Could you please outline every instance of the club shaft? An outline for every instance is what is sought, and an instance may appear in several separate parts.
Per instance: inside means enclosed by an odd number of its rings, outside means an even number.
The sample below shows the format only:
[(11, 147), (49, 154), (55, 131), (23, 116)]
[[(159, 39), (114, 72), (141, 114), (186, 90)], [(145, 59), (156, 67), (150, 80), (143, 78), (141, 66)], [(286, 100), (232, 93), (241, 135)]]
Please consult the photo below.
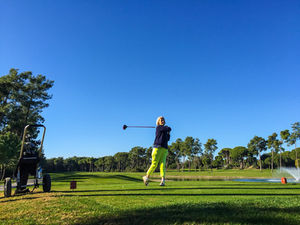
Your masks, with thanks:
[(126, 126), (129, 128), (156, 128), (153, 126)]

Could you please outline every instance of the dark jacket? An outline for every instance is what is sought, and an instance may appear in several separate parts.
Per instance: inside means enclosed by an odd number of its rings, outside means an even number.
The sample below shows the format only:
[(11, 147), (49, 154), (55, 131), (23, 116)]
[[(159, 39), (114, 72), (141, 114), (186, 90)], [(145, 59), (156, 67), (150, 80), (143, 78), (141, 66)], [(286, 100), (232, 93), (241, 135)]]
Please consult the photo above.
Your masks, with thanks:
[(162, 147), (168, 149), (168, 142), (170, 139), (170, 134), (171, 128), (167, 126), (164, 126), (160, 125), (156, 127), (156, 136), (155, 138), (153, 147)]

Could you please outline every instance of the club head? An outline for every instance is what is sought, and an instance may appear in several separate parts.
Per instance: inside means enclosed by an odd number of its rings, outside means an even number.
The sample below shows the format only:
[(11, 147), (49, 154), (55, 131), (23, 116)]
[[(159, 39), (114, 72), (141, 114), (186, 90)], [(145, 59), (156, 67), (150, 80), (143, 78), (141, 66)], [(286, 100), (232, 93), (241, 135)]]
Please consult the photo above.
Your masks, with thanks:
[(123, 125), (123, 130), (125, 130), (128, 126), (127, 125)]

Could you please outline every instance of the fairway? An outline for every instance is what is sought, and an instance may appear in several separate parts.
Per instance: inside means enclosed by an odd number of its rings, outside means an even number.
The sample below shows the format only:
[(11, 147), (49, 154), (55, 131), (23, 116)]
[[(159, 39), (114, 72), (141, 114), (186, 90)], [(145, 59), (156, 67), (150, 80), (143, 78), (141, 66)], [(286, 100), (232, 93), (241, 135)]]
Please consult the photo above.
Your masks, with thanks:
[[(230, 181), (177, 181), (167, 180), (167, 186), (160, 188), (159, 183), (155, 178), (146, 188), (141, 179), (142, 173), (62, 173), (58, 174), (51, 174), (53, 181), (52, 192), (44, 194), (40, 188), (30, 194), (8, 198), (4, 198), (2, 191), (0, 197), (0, 224), (7, 224), (283, 224), (300, 224), (300, 184), (249, 183)], [(189, 178), (199, 176), (200, 172), (183, 173), (171, 172), (169, 177), (178, 177), (183, 174)], [(77, 189), (73, 191), (69, 189), (71, 180), (77, 180)], [(242, 172), (244, 177), (251, 175), (251, 172)]]

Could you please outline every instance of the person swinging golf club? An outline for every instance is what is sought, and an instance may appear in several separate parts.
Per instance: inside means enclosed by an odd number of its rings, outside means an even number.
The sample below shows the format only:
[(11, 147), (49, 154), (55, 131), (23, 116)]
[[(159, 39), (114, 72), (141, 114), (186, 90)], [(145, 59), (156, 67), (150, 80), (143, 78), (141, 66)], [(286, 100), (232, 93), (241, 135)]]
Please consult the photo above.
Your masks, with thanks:
[(165, 121), (164, 117), (161, 116), (157, 118), (156, 123), (156, 134), (153, 147), (152, 154), (152, 162), (150, 167), (147, 172), (146, 176), (143, 176), (143, 180), (145, 185), (147, 186), (149, 182), (149, 178), (150, 176), (155, 170), (158, 165), (160, 165), (160, 171), (161, 181), (160, 186), (165, 186), (166, 161), (167, 156), (168, 152), (168, 142), (170, 139), (170, 134), (171, 128), (167, 126), (165, 126)]

